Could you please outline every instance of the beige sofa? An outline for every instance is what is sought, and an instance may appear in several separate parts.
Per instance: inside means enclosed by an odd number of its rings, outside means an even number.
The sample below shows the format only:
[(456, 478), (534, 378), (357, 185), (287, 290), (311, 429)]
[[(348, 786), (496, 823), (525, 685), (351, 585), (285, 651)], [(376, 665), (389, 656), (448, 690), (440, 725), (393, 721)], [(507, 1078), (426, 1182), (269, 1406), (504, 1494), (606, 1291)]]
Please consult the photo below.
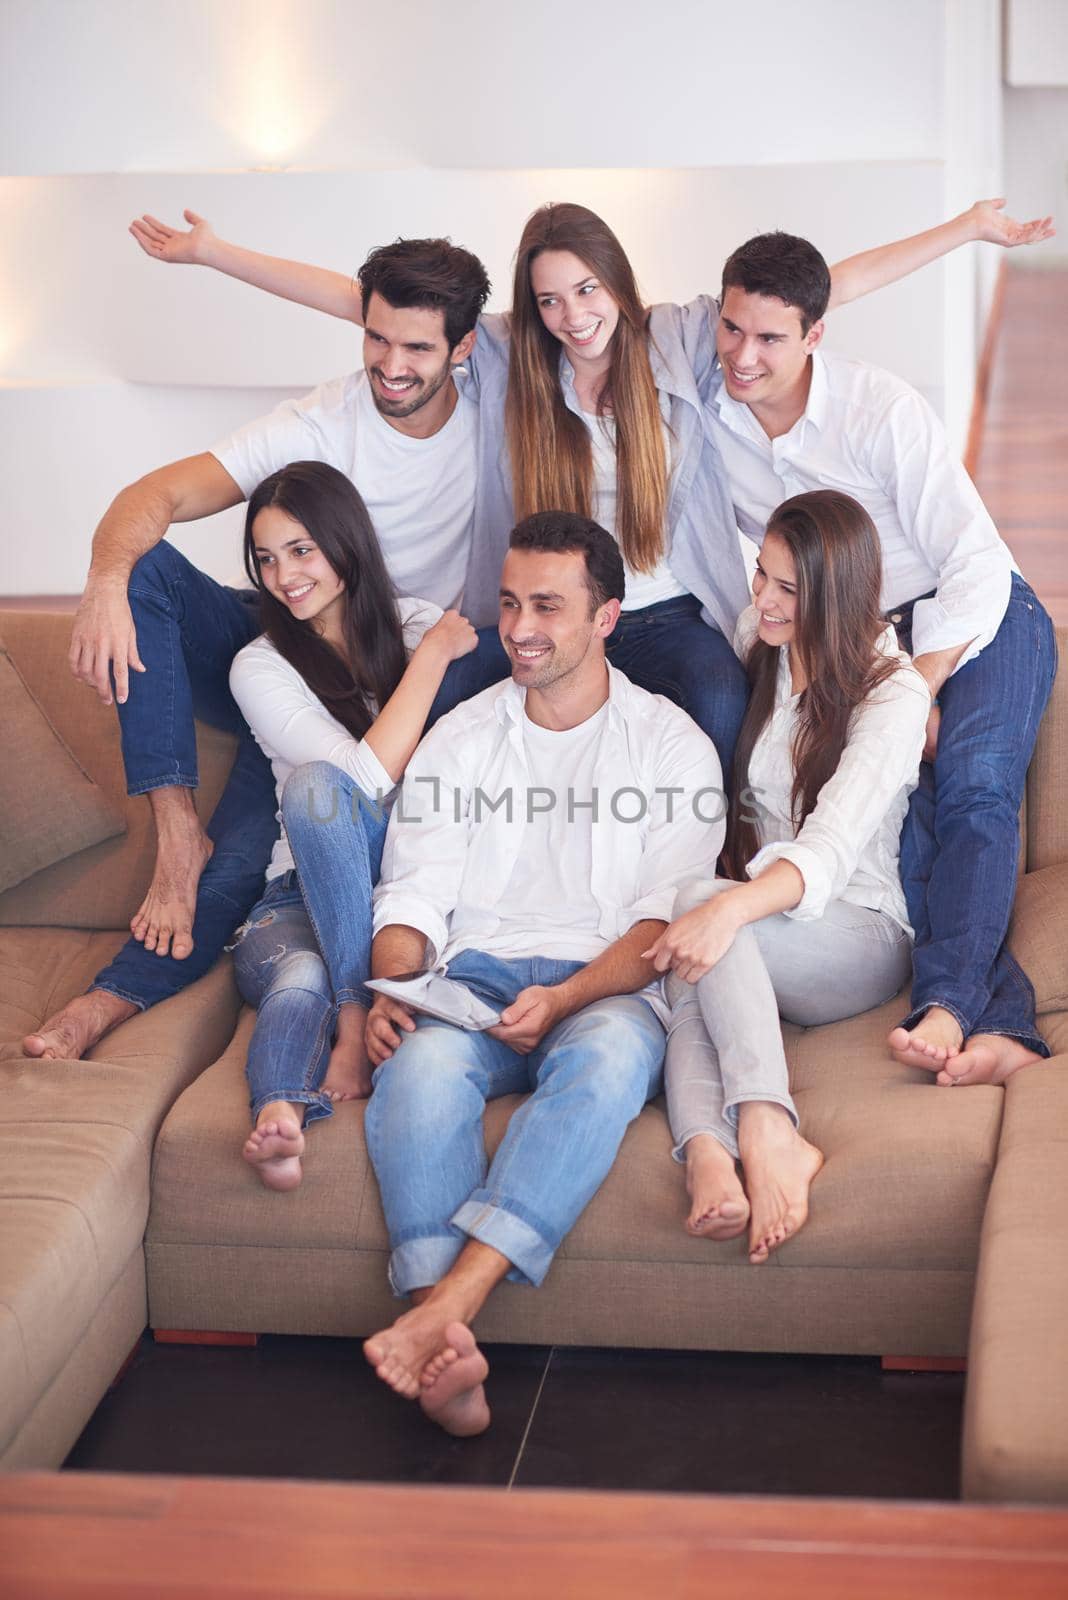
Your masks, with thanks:
[[(792, 1078), (806, 1132), (827, 1154), (807, 1228), (763, 1268), (749, 1267), (741, 1240), (714, 1246), (683, 1233), (684, 1193), (659, 1102), (633, 1124), (609, 1179), (567, 1240), (541, 1291), (503, 1286), (478, 1323), (487, 1340), (969, 1358), (963, 1492), (989, 1499), (1068, 1500), (1068, 732), (1068, 672), (1062, 674), (1029, 777), (1025, 861), (1012, 942), (1034, 979), (1054, 1061), (1017, 1075), (1007, 1087), (951, 1092), (889, 1060), (882, 1042), (901, 1002), (833, 1027), (788, 1031)], [(14, 1041), (79, 990), (115, 947), (147, 881), (153, 845), (146, 801), (125, 801), (114, 714), (67, 675), (68, 617), (7, 612), (0, 625), (10, 656), (60, 736), (126, 822), (126, 831), (38, 871), (0, 896), (4, 1116), (0, 1128), (0, 1461), (8, 1467), (58, 1464), (147, 1322), (156, 1329), (365, 1335), (390, 1316), (385, 1226), (362, 1138), (363, 1106), (348, 1104), (310, 1134), (304, 1186), (288, 1196), (266, 1192), (238, 1155), (248, 1116), (242, 1066), (252, 1018), (241, 1010), (226, 960), (185, 994), (116, 1029), (83, 1064), (23, 1062)], [(202, 730), (203, 808), (217, 796), (232, 747), (222, 735)], [(515, 1100), (489, 1108), (486, 1139), (498, 1140)]]

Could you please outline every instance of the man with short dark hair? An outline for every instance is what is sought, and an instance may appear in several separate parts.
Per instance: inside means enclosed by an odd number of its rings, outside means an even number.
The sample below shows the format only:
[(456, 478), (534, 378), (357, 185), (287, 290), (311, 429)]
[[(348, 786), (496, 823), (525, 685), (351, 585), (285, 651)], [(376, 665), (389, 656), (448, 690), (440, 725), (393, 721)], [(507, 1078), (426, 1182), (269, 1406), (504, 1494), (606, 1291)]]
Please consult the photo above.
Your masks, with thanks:
[(1026, 772), (1057, 665), (1051, 621), (1018, 570), (933, 411), (909, 385), (882, 370), (820, 350), (830, 277), (824, 259), (808, 241), (776, 232), (749, 240), (726, 262), (717, 342), (722, 384), (706, 410), (707, 426), (724, 462), (740, 529), (759, 543), (772, 510), (790, 495), (823, 487), (847, 492), (865, 506), (879, 530), (883, 560), (883, 606), (932, 693), (925, 760), (902, 835), (901, 872), (915, 937), (912, 1009), (888, 1042), (900, 1062), (930, 1069), (941, 1084), (996, 1083), (1050, 1052), (1037, 1030), (1033, 989), (1004, 944), (1016, 888), (1019, 810)]
[[(720, 764), (713, 743), (677, 705), (638, 688), (606, 662), (604, 644), (618, 618), (624, 587), (622, 557), (612, 535), (584, 517), (553, 511), (527, 518), (513, 532), (500, 583), (500, 631), (512, 676), (458, 707), (435, 726), (413, 757), (389, 828), (376, 904), (372, 968), (377, 979), (437, 968), (500, 1013), (500, 1023), (482, 1032), (412, 1013), (396, 999), (378, 996), (367, 1020), (368, 1053), (378, 1068), (365, 1126), (392, 1242), (390, 1283), (417, 1305), (364, 1345), (379, 1376), (453, 1434), (478, 1433), (490, 1420), (481, 1384), (487, 1369), (468, 1325), (501, 1278), (539, 1285), (559, 1244), (603, 1181), (629, 1123), (660, 1087), (666, 1008), (648, 951), (670, 917), (679, 881), (714, 866), (724, 835)], [(529, 1090), (490, 1166), (483, 1145), (482, 1110), (490, 1098)]]
[[(228, 691), (232, 657), (261, 630), (257, 595), (223, 587), (201, 573), (164, 539), (171, 524), (204, 517), (242, 501), (267, 476), (296, 459), (333, 464), (356, 484), (367, 506), (397, 590), (450, 608), (458, 604), (472, 560), (472, 525), (477, 476), (478, 408), (454, 381), (475, 342), (475, 326), (491, 287), (480, 260), (444, 239), (399, 241), (373, 251), (360, 271), (364, 324), (364, 367), (246, 425), (208, 451), (156, 470), (119, 493), (96, 530), (90, 572), (71, 638), (71, 668), (110, 704), (114, 681), (129, 794), (148, 794), (158, 834), (153, 884), (131, 925), (133, 936), (85, 994), (77, 997), (23, 1042), (24, 1051), (33, 1057), (79, 1058), (112, 1026), (185, 987), (209, 969), (259, 893), (277, 832), (274, 779)], [(205, 833), (192, 799), (198, 781), (193, 715), (240, 736), (230, 780)], [(501, 674), (495, 640), (491, 660), (453, 663), (435, 706), (435, 715)], [(209, 229), (195, 218), (194, 234)]]

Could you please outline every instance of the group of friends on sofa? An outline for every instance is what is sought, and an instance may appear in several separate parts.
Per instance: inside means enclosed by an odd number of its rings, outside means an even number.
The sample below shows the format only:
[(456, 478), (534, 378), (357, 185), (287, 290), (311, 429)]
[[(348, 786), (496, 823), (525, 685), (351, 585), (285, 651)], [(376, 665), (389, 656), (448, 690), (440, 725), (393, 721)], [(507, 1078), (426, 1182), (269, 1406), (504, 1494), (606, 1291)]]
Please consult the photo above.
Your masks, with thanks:
[[(453, 1434), (487, 1427), (486, 1364), (470, 1324), (501, 1279), (535, 1285), (610, 1168), (629, 1122), (665, 1086), (676, 1161), (685, 1164), (691, 1233), (723, 1241), (744, 1233), (755, 1265), (803, 1226), (822, 1155), (801, 1135), (779, 1023), (824, 1024), (887, 1002), (912, 976), (910, 1010), (887, 1038), (893, 1056), (947, 1086), (997, 1082), (1046, 1056), (1030, 983), (1007, 949), (1024, 778), (1057, 665), (1053, 631), (926, 402), (894, 375), (823, 352), (824, 313), (974, 238), (1012, 245), (1048, 236), (1049, 219), (1018, 225), (993, 200), (927, 232), (829, 267), (810, 242), (778, 232), (748, 240), (725, 263), (720, 296), (646, 308), (624, 250), (603, 220), (576, 203), (542, 206), (522, 230), (510, 316), (483, 314), (490, 283), (478, 258), (444, 239), (405, 239), (373, 251), (354, 279), (235, 247), (189, 211), (185, 230), (142, 217), (131, 232), (157, 260), (202, 264), (363, 326), (363, 367), (122, 490), (100, 523), (71, 645), (72, 670), (118, 708), (129, 793), (149, 795), (159, 840), (154, 880), (116, 959), (23, 1046), (28, 1056), (77, 1059), (117, 1023), (187, 986), (232, 947), (240, 992), (259, 1012), (247, 1059), (254, 1127), (243, 1153), (269, 1189), (300, 1183), (307, 1128), (342, 1100), (370, 1095), (365, 1127), (391, 1239), (390, 1283), (414, 1305), (364, 1346), (379, 1376)], [(246, 591), (218, 586), (164, 541), (168, 528), (246, 500)], [(205, 832), (197, 821), (194, 714), (238, 735), (232, 774)], [(481, 1131), (486, 1100), (527, 1093), (490, 1163)], [(759, 545), (751, 595), (737, 530)]]

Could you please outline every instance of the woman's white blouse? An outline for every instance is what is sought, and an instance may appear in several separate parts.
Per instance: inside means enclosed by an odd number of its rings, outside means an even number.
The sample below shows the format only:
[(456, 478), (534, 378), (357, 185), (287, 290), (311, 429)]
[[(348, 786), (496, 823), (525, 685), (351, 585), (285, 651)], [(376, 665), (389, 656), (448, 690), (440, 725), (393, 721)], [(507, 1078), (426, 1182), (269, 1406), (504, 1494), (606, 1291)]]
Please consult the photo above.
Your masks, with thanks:
[[(899, 647), (889, 626), (876, 644), (879, 651), (898, 660), (898, 667), (853, 714), (846, 746), (834, 774), (821, 788), (816, 805), (798, 831), (793, 824), (790, 801), (794, 775), (793, 747), (797, 729), (799, 696), (793, 692), (788, 646), (780, 647), (775, 705), (750, 757), (748, 786), (741, 801), (756, 821), (762, 847), (746, 867), (751, 879), (776, 860), (787, 859), (802, 873), (804, 897), (787, 915), (800, 920), (817, 920), (831, 900), (837, 899), (881, 911), (911, 933), (899, 871), (899, 839), (910, 796), (917, 783), (931, 701), (927, 684)], [(757, 632), (757, 613), (751, 605), (739, 618), (735, 639), (736, 652), (744, 659)]]
[[(391, 794), (396, 785), (365, 739), (357, 740), (328, 711), (292, 664), (282, 657), (268, 638), (261, 635), (236, 654), (230, 670), (230, 689), (274, 773), (281, 825), (281, 795), (286, 781), (296, 767), (318, 761), (326, 761), (346, 772), (370, 799)], [(402, 597), (397, 602), (405, 646), (409, 656), (427, 630), (444, 614), (432, 601)], [(265, 876), (268, 882), (295, 866), (283, 826)]]

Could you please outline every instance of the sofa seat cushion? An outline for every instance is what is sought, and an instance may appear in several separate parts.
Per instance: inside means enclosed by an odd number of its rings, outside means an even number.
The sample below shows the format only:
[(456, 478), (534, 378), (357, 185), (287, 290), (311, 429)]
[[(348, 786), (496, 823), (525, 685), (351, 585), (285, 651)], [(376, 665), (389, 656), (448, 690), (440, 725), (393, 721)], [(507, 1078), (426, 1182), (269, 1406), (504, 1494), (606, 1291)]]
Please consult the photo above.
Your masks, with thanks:
[[(898, 1067), (886, 1054), (884, 1037), (902, 1011), (896, 1003), (831, 1029), (790, 1030), (790, 1050), (803, 1129), (826, 1153), (826, 1165), (815, 1186), (810, 1225), (775, 1256), (769, 1269), (814, 1263), (829, 1268), (861, 1266), (891, 1270), (973, 1271), (980, 1224), (996, 1151), (1003, 1095), (999, 1089), (976, 1089), (962, 1096), (937, 1087), (928, 1074)], [(162, 1127), (156, 1157), (148, 1251), (190, 1246), (387, 1252), (388, 1242), (377, 1188), (363, 1141), (363, 1105), (348, 1102), (309, 1130), (303, 1184), (290, 1194), (269, 1193), (239, 1155), (250, 1121), (243, 1065), (254, 1017), (247, 1013), (227, 1053), (181, 1096)], [(738, 1265), (746, 1262), (744, 1239), (715, 1245), (689, 1237), (682, 1228), (686, 1204), (682, 1169), (670, 1160), (670, 1139), (662, 1102), (656, 1102), (633, 1123), (607, 1180), (561, 1249), (566, 1260)], [(519, 1099), (512, 1097), (491, 1104), (484, 1119), (488, 1149), (494, 1150)]]
[[(0, 1064), (0, 1342), (0, 1456), (41, 1395), (67, 1362), (107, 1295), (140, 1256), (148, 1211), (151, 1156), (158, 1129), (174, 1099), (231, 1037), (238, 1004), (228, 960), (223, 962), (186, 992), (112, 1031), (84, 1062), (28, 1060), (10, 1053)], [(80, 990), (116, 942), (116, 938), (33, 929), (0, 934), (6, 976), (19, 978), (8, 1004), (5, 1025), (37, 1024), (50, 1001)], [(126, 1352), (116, 1351), (116, 1368)]]
[(0, 1128), (0, 1372), (0, 1455), (5, 1450), (35, 1403), (72, 1355), (102, 1301), (140, 1252), (148, 1201), (149, 1164), (144, 1134), (124, 1125), (123, 1111), (104, 1093), (91, 1064), (79, 1084), (35, 1083), (28, 1072), (15, 1084), (3, 1067), (4, 1118)]

